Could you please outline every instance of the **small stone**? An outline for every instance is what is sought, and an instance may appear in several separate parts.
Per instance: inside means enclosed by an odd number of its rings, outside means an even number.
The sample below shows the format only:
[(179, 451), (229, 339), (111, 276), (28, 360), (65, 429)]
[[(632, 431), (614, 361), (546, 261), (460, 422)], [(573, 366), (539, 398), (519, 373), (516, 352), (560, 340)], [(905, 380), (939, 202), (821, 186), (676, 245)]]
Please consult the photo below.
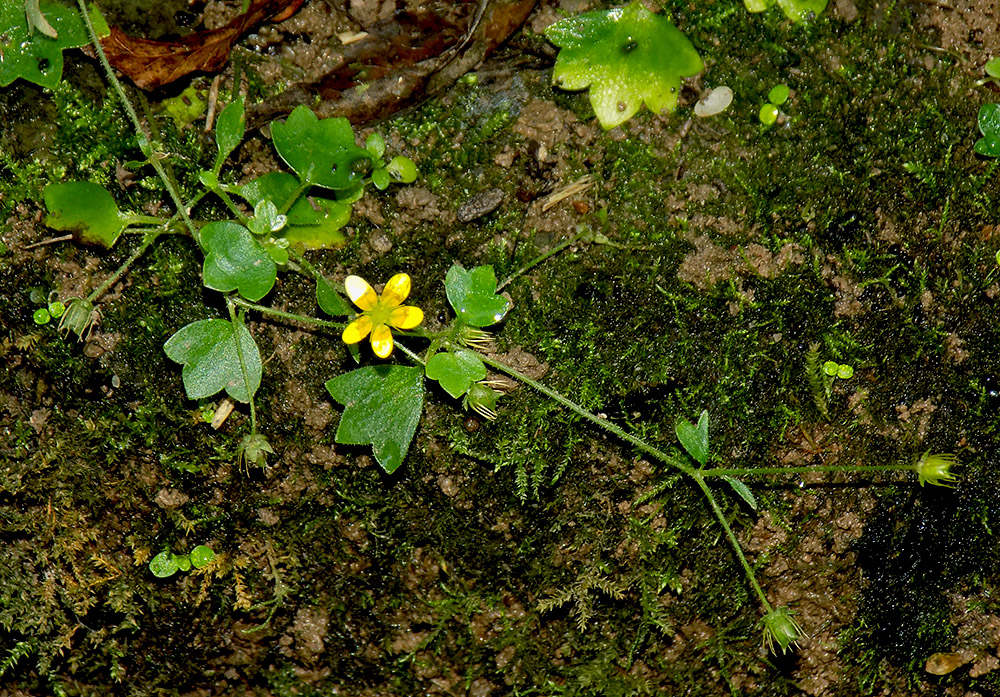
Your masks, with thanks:
[(490, 213), (500, 206), (504, 199), (504, 193), (499, 189), (491, 189), (474, 196), (461, 206), (457, 213), (457, 218), (459, 222), (465, 223), (473, 221)]

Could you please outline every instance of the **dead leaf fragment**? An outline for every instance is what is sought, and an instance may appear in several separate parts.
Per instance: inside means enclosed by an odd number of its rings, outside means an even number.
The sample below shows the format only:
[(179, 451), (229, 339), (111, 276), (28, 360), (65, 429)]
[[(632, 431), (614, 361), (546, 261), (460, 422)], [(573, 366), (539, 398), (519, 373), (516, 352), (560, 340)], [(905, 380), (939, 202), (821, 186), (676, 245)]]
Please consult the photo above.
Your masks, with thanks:
[(292, 15), (305, 0), (256, 0), (246, 12), (218, 29), (193, 33), (175, 41), (156, 41), (127, 35), (114, 26), (109, 35), (101, 40), (101, 45), (111, 65), (126, 75), (140, 88), (150, 90), (163, 86), (196, 71), (212, 72), (221, 68), (227, 62), (233, 43), (254, 26), (269, 19), (280, 21)]

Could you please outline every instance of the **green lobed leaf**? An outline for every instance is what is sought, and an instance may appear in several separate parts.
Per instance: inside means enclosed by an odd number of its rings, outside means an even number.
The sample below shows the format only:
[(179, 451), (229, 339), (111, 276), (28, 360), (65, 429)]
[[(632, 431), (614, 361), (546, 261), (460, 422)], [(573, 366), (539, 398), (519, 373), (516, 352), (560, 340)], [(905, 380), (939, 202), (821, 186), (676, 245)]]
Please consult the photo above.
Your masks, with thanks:
[(372, 445), (375, 458), (387, 473), (391, 473), (401, 465), (415, 433), (423, 407), (423, 372), (420, 368), (391, 365), (381, 365), (360, 368), (327, 381), (326, 388), (333, 398), (345, 407), (335, 437), (337, 443), (356, 445)]
[(709, 455), (709, 438), (708, 434), (709, 420), (708, 410), (703, 410), (696, 426), (683, 417), (678, 418), (675, 424), (675, 432), (681, 444), (691, 457), (703, 466), (707, 463)]
[(217, 221), (204, 226), (200, 231), (200, 243), (206, 254), (203, 266), (203, 282), (206, 287), (223, 292), (236, 290), (248, 300), (255, 301), (262, 299), (272, 288), (276, 279), (276, 266), (274, 260), (246, 228), (237, 223), (229, 221)]
[(496, 294), (497, 280), (492, 266), (480, 266), (468, 271), (459, 264), (454, 264), (446, 274), (445, 284), (447, 297), (459, 319), (466, 324), (478, 327), (485, 327), (501, 321), (509, 309), (510, 300)]
[(353, 312), (352, 308), (338, 291), (324, 278), (318, 278), (316, 291), (317, 303), (320, 308), (327, 314), (331, 316), (338, 317), (349, 315)]
[(81, 242), (102, 245), (110, 248), (118, 238), (127, 225), (129, 218), (121, 214), (111, 194), (102, 187), (91, 182), (76, 181), (48, 185), (43, 192), (43, 198), (49, 213), (45, 221), (48, 226), (61, 231), (72, 232)]
[[(168, 339), (164, 346), (164, 350), (170, 359), (183, 365), (182, 378), (188, 398), (194, 400), (211, 397), (224, 389), (228, 395), (238, 402), (248, 403), (259, 387), (262, 374), (262, 367), (259, 350), (251, 335), (242, 322), (238, 322), (235, 329), (231, 322), (219, 319), (209, 319), (194, 322), (185, 326)], [(249, 386), (245, 383), (237, 349), (238, 336), (246, 367)]]
[[(332, 199), (299, 196), (287, 211), (286, 225), (280, 236), (288, 240), (289, 244), (300, 250), (323, 249), (342, 247), (347, 239), (340, 229), (350, 221), (351, 204), (361, 196), (360, 189), (340, 199)], [(272, 201), (279, 210), (285, 208), (292, 197), (299, 193), (299, 182), (293, 175), (278, 172), (266, 174), (238, 188), (235, 192), (255, 207), (266, 199)]]
[(443, 352), (434, 354), (426, 363), (425, 370), (427, 377), (438, 382), (452, 397), (459, 398), (467, 392), (472, 384), (486, 377), (487, 373), (484, 363), (477, 354), (469, 350), (459, 349), (453, 353)]
[(703, 69), (703, 62), (688, 39), (665, 16), (651, 12), (638, 0), (625, 7), (588, 12), (559, 21), (544, 31), (548, 40), (562, 49), (557, 58), (553, 74), (553, 84), (567, 90), (590, 89), (589, 97), (596, 116), (605, 129), (611, 129), (632, 117), (644, 104), (654, 112), (672, 111), (676, 107), (681, 78), (694, 75)]
[(36, 22), (44, 22), (57, 36), (51, 37), (31, 26), (26, 9), (26, 3), (18, 0), (3, 0), (0, 5), (0, 87), (5, 87), (18, 78), (22, 78), (46, 88), (54, 88), (61, 79), (63, 67), (63, 49), (88, 45), (89, 39), (85, 24), (77, 11), (51, 2), (43, 2), (32, 7), (35, 13), (41, 12), (41, 17), (34, 16)]
[(285, 121), (272, 123), (271, 132), (273, 143), (280, 156), (303, 182), (324, 187), (333, 190), (360, 188), (373, 158), (369, 151), (356, 145), (354, 133), (348, 120), (342, 117), (319, 119), (310, 108), (300, 105), (294, 109)]
[(223, 163), (228, 156), (240, 143), (243, 139), (245, 132), (244, 98), (242, 96), (226, 106), (219, 115), (216, 124), (216, 139), (218, 150), (214, 168), (217, 173), (220, 169)]
[(152, 558), (148, 565), (149, 570), (158, 578), (166, 578), (171, 576), (178, 571), (179, 567), (172, 553), (168, 550), (164, 550)]
[(776, 2), (788, 18), (797, 23), (815, 18), (825, 10), (828, 0), (744, 0), (745, 5), (750, 12), (763, 12)]

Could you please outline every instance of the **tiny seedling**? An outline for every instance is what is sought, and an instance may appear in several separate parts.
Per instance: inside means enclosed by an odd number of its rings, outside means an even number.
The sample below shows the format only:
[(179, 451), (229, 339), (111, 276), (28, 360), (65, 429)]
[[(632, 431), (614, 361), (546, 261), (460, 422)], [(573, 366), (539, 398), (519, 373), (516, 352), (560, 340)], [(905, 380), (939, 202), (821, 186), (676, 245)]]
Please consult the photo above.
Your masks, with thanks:
[(1000, 104), (992, 103), (981, 105), (978, 116), (978, 126), (982, 136), (973, 146), (976, 153), (989, 157), (1000, 157)]
[(546, 38), (561, 49), (553, 73), (553, 83), (562, 89), (574, 91), (589, 88), (589, 97), (596, 116), (604, 129), (611, 129), (630, 119), (644, 104), (652, 111), (658, 113), (673, 111), (676, 107), (681, 78), (695, 75), (703, 69), (703, 62), (691, 43), (664, 15), (652, 13), (638, 0), (623, 8), (588, 12), (559, 21), (545, 31)]
[(797, 23), (815, 18), (823, 12), (827, 4), (827, 0), (744, 0), (745, 5), (750, 12), (762, 12), (776, 3), (788, 18)]
[(216, 556), (212, 549), (203, 545), (199, 545), (186, 554), (174, 554), (169, 549), (165, 549), (150, 560), (148, 567), (151, 573), (158, 578), (167, 578), (172, 576), (178, 571), (189, 572), (192, 568), (200, 569), (210, 564), (215, 560)]

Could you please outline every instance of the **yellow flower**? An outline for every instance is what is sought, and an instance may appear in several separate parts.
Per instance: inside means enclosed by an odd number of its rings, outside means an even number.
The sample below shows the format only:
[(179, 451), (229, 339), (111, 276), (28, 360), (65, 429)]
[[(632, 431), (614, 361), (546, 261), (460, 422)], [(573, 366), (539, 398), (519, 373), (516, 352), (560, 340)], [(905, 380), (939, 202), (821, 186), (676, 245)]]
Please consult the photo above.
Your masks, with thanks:
[(385, 286), (381, 296), (377, 296), (373, 288), (362, 278), (352, 275), (345, 278), (345, 289), (349, 298), (361, 311), (344, 330), (342, 336), (344, 342), (348, 344), (358, 343), (371, 333), (371, 348), (378, 357), (387, 358), (393, 350), (393, 341), (390, 327), (403, 330), (415, 328), (423, 321), (423, 311), (415, 306), (403, 306), (402, 303), (410, 293), (411, 285), (410, 277), (403, 272), (392, 277)]

